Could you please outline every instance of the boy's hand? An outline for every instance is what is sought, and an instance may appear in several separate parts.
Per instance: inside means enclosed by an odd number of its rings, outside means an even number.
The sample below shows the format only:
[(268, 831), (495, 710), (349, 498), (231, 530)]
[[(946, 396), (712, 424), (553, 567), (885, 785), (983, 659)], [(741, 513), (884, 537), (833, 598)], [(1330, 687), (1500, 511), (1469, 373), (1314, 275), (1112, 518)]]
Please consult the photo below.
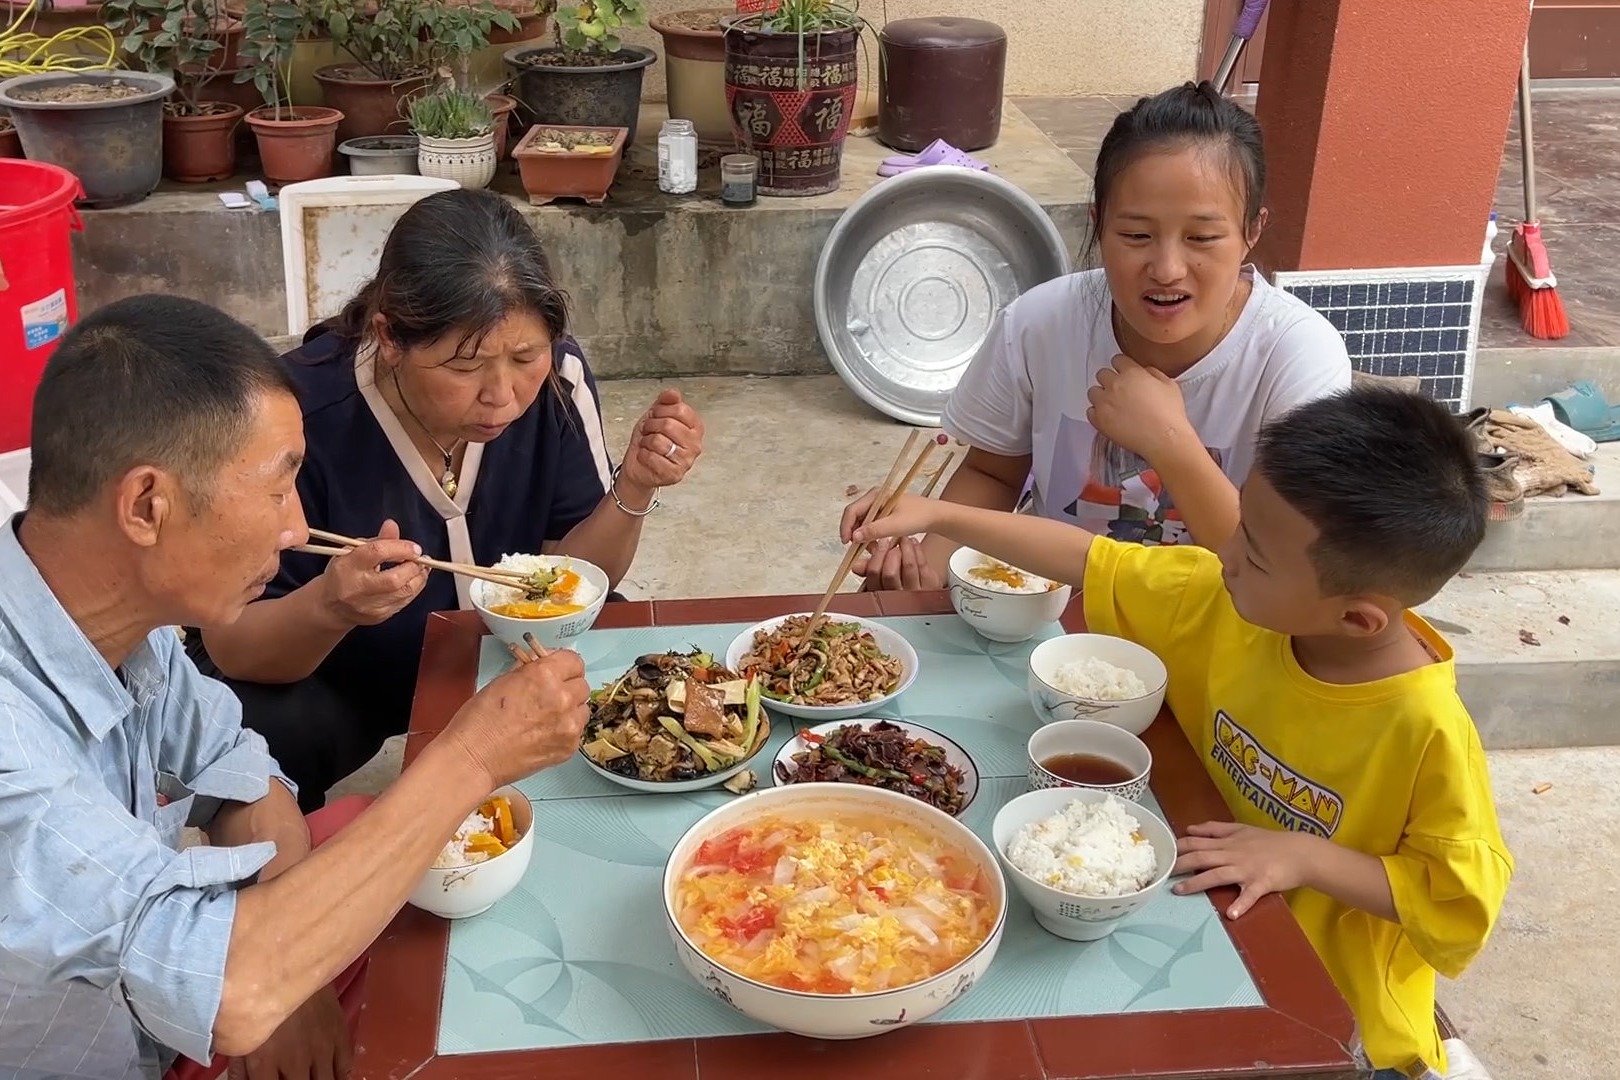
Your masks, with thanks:
[(1166, 447), (1192, 431), (1181, 392), (1175, 381), (1156, 369), (1142, 365), (1125, 355), (1115, 355), (1111, 366), (1100, 371), (1095, 385), (1088, 390), (1087, 420), (1096, 429), (1118, 445), (1153, 463)]
[(1225, 914), (1233, 920), (1247, 912), (1261, 897), (1274, 892), (1284, 892), (1306, 885), (1315, 845), (1325, 842), (1306, 834), (1260, 828), (1229, 822), (1214, 821), (1188, 827), (1187, 835), (1177, 840), (1178, 857), (1171, 873), (1194, 875), (1172, 887), (1175, 893), (1185, 895), (1227, 885), (1238, 885), (1240, 894)]
[(862, 528), (861, 523), (878, 492), (874, 488), (846, 507), (840, 524), (840, 537), (843, 542), (867, 544), (877, 540), (904, 537), (928, 532), (932, 530), (938, 518), (940, 502), (909, 494), (900, 497), (893, 512)]

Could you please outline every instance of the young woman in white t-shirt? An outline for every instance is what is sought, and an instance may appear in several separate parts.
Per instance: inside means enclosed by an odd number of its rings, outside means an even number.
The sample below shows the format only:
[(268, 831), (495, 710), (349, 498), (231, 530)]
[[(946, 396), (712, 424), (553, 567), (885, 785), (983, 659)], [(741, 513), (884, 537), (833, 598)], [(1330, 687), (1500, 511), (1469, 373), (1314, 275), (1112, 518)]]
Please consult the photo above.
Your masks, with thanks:
[[(1034, 513), (1080, 525), (1097, 534), (1145, 543), (1193, 542), (1217, 549), (1237, 526), (1237, 489), (1250, 467), (1258, 427), (1293, 406), (1350, 386), (1350, 364), (1338, 331), (1308, 305), (1272, 286), (1246, 261), (1265, 224), (1265, 158), (1260, 128), (1253, 116), (1207, 84), (1189, 83), (1144, 99), (1116, 118), (1099, 151), (1095, 167), (1091, 246), (1100, 253), (1101, 268), (1069, 275), (1032, 289), (1004, 309), (946, 405), (943, 427), (970, 448), (941, 498), (1000, 510), (1013, 509), (1029, 478)], [(940, 588), (953, 543), (931, 535), (885, 545), (855, 564), (871, 589)]]

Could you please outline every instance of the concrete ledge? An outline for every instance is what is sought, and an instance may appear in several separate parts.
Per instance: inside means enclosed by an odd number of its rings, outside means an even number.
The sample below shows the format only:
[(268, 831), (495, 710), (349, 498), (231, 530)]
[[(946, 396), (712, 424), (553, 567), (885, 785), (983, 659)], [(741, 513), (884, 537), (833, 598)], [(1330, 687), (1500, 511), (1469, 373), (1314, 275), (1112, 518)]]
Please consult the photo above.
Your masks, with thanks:
[[(851, 139), (846, 147), (842, 189), (829, 195), (800, 199), (763, 199), (751, 209), (727, 209), (717, 201), (717, 170), (707, 170), (698, 194), (672, 198), (657, 191), (654, 143), (664, 111), (657, 105), (644, 108), (641, 144), (632, 148), (611, 199), (602, 209), (575, 204), (530, 207), (510, 172), (498, 177), (495, 188), (513, 198), (549, 246), (557, 274), (574, 299), (575, 329), (603, 377), (685, 374), (799, 374), (831, 371), (816, 333), (811, 289), (818, 255), (841, 212), (878, 181), (876, 166), (891, 151), (870, 139)], [(275, 214), (224, 210), (216, 193), (241, 184), (166, 188), (128, 209), (85, 212), (86, 230), (74, 238), (81, 311), (142, 291), (177, 293), (213, 303), (269, 336), (286, 333), (279, 219)], [(1080, 168), (1013, 105), (1007, 104), (1000, 142), (977, 155), (1044, 206), (1072, 248), (1079, 246), (1089, 184)]]
[(1527, 404), (1565, 388), (1578, 379), (1594, 379), (1610, 401), (1620, 400), (1620, 347), (1564, 347), (1549, 342), (1545, 347), (1513, 348), (1480, 348), (1476, 354), (1472, 404), (1502, 406), (1512, 403)]
[[(1476, 574), (1458, 578), (1419, 611), (1444, 633), (1456, 651), (1458, 687), (1488, 750), (1620, 744), (1620, 620), (1620, 576), (1606, 571), (1553, 572)], [(1533, 644), (1521, 637), (1521, 630), (1539, 643)]]
[(1557, 498), (1541, 497), (1527, 500), (1524, 516), (1512, 521), (1492, 524), (1468, 568), (1479, 572), (1551, 570), (1620, 569), (1620, 443), (1601, 444), (1595, 461), (1595, 482), (1601, 493), (1597, 496), (1569, 495)]

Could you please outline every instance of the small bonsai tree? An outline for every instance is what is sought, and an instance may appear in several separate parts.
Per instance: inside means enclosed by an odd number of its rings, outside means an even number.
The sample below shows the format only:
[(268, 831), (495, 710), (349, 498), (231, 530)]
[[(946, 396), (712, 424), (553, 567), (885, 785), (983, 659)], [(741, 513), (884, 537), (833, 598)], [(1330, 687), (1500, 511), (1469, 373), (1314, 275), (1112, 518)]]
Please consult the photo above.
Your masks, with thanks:
[(620, 31), (626, 27), (643, 25), (646, 18), (645, 0), (560, 0), (555, 16), (558, 45), (566, 53), (594, 59), (618, 53), (622, 46)]
[[(102, 13), (107, 27), (120, 37), (120, 49), (146, 72), (172, 72), (176, 75), (177, 99), (166, 103), (166, 108), (176, 115), (195, 116), (209, 111), (199, 97), (201, 90), (216, 73), (208, 69), (209, 60), (225, 46), (217, 35), (227, 21), (216, 0), (103, 0)], [(200, 72), (196, 78), (180, 77), (190, 71)]]

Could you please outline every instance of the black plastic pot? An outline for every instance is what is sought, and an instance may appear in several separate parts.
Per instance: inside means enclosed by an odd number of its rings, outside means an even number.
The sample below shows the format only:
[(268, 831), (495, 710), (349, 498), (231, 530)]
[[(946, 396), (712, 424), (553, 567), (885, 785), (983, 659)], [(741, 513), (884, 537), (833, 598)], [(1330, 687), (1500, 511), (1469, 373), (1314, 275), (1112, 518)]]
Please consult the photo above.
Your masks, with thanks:
[(530, 57), (558, 53), (554, 47), (523, 46), (505, 53), (503, 60), (515, 79), (510, 93), (520, 101), (519, 118), (523, 124), (605, 127), (625, 127), (628, 131), (626, 145), (635, 139), (645, 70), (657, 59), (653, 50), (637, 46), (626, 46), (618, 53), (623, 62), (593, 67), (570, 67), (530, 63)]
[[(9, 110), (27, 158), (64, 167), (78, 178), (86, 194), (79, 204), (91, 208), (122, 206), (142, 200), (157, 187), (163, 168), (163, 102), (174, 91), (174, 82), (168, 75), (127, 71), (71, 71), (22, 75), (0, 83), (0, 105)], [(113, 100), (76, 102), (32, 101), (17, 94), (75, 83), (105, 84), (116, 80), (142, 89), (138, 95)]]

